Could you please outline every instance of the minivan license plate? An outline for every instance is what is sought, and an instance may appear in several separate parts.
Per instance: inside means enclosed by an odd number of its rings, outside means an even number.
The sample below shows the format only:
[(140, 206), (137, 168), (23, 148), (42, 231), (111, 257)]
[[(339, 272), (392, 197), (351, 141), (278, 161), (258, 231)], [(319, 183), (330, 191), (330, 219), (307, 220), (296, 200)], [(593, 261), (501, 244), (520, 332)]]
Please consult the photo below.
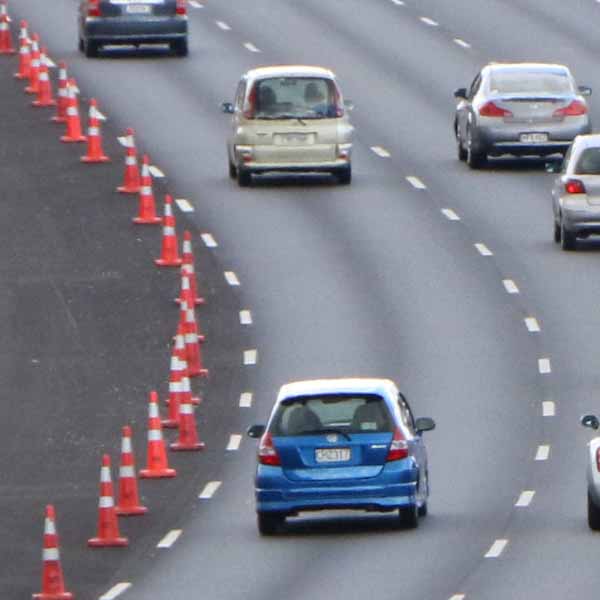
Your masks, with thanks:
[(317, 463), (340, 462), (349, 461), (351, 458), (351, 448), (317, 448), (315, 451), (315, 458)]
[(524, 133), (520, 135), (520, 141), (523, 143), (544, 143), (548, 141), (548, 133)]
[(149, 14), (151, 11), (151, 7), (147, 5), (131, 4), (126, 6), (126, 12), (129, 14)]

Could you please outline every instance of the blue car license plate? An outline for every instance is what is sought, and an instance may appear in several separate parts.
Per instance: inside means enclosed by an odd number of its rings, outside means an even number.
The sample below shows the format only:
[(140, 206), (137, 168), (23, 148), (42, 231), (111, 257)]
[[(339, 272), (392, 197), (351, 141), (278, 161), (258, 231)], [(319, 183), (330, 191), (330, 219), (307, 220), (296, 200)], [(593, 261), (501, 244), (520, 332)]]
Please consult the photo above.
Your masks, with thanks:
[(317, 463), (342, 462), (348, 462), (351, 458), (351, 448), (317, 448), (315, 451), (315, 459)]

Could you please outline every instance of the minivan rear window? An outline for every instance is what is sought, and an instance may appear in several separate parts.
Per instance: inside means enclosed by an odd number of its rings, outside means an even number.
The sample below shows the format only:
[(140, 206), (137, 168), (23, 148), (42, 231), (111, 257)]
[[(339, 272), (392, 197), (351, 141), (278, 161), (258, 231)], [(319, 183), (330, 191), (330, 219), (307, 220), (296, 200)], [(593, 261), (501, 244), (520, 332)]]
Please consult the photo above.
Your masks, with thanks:
[(362, 395), (350, 394), (330, 394), (326, 395), (298, 397), (284, 401), (280, 405), (274, 417), (270, 429), (272, 436), (294, 436), (324, 433), (335, 430), (348, 434), (393, 432), (392, 420), (385, 402), (380, 396), (369, 394)]
[(248, 118), (265, 119), (279, 119), (292, 118), (309, 119), (332, 118), (343, 116), (343, 108), (340, 93), (334, 81), (328, 78), (310, 77), (279, 77), (259, 80), (255, 83), (248, 96), (244, 112)]

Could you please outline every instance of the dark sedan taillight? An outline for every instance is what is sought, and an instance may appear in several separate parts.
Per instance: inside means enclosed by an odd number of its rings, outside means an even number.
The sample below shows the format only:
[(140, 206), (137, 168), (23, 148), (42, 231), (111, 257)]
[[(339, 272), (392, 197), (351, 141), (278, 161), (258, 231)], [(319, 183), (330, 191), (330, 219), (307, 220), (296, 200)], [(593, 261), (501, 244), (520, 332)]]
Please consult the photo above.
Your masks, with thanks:
[(553, 114), (555, 117), (568, 116), (580, 116), (588, 113), (587, 106), (582, 102), (577, 100), (573, 100), (570, 104), (565, 107), (556, 110)]
[(99, 0), (88, 0), (88, 16), (93, 17), (97, 17), (101, 16), (100, 8), (99, 4)]
[(565, 182), (565, 191), (570, 194), (585, 194), (586, 190), (583, 182), (577, 179), (570, 179)]
[(176, 14), (181, 15), (186, 15), (187, 13), (187, 9), (186, 0), (177, 0), (176, 5)]
[(511, 111), (498, 106), (498, 105), (491, 101), (489, 101), (479, 108), (479, 113), (481, 116), (490, 117), (505, 117), (512, 116), (513, 113)]

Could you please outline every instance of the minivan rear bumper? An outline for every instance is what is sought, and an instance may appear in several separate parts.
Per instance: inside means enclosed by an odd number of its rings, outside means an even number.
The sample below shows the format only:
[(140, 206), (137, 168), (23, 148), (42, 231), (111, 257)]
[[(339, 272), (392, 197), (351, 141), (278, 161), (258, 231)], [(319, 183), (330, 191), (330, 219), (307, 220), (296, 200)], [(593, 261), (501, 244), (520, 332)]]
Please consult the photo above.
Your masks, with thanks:
[(164, 17), (137, 19), (115, 17), (107, 18), (87, 18), (84, 25), (84, 34), (86, 38), (100, 43), (111, 44), (123, 44), (136, 42), (155, 43), (162, 43), (187, 37), (188, 31), (187, 17)]

